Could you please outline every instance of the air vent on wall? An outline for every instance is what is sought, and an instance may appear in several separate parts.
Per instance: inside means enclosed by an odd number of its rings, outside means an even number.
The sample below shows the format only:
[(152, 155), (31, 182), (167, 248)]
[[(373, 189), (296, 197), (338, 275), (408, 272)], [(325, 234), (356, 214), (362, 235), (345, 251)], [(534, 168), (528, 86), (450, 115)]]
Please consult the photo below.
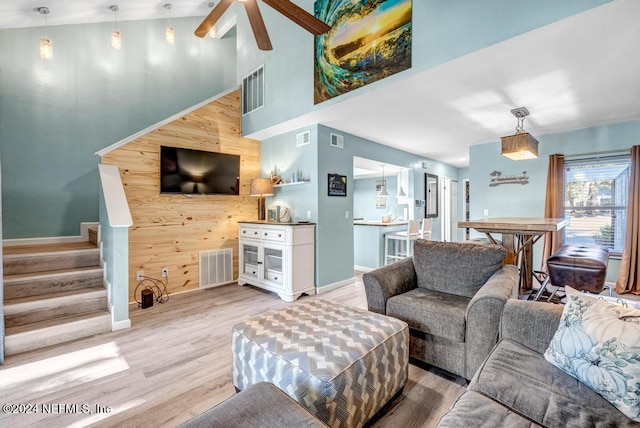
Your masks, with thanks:
[(224, 249), (200, 252), (199, 274), (200, 288), (212, 287), (233, 282), (233, 248)]
[(310, 131), (306, 131), (301, 133), (296, 134), (296, 146), (299, 147), (301, 146), (310, 144)]
[(343, 147), (344, 149), (344, 136), (332, 133), (330, 135), (330, 145), (333, 147), (342, 149)]
[(242, 106), (243, 116), (264, 106), (264, 66), (263, 65), (242, 79)]

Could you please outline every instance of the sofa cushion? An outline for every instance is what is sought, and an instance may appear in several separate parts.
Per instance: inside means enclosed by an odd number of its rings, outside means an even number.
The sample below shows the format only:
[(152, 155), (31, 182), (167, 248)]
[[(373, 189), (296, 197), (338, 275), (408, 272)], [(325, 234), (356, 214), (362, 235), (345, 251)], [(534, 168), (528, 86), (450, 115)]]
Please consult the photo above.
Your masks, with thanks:
[(417, 283), (418, 287), (467, 297), (471, 298), (480, 289), (493, 273), (502, 267), (506, 252), (503, 247), (496, 245), (475, 245), (467, 243), (442, 242), (421, 240), (417, 240), (414, 249), (414, 264), (417, 276)]
[(607, 401), (588, 387), (546, 361), (542, 355), (520, 344), (507, 340), (501, 340), (469, 384), (469, 389), (476, 391), (500, 403), (512, 411), (524, 416), (541, 425), (551, 427), (629, 427), (638, 425), (620, 412)]
[(609, 401), (628, 417), (640, 423), (640, 310), (624, 307), (588, 296), (567, 286), (566, 290), (568, 299), (557, 331), (544, 355), (547, 361), (585, 384)]
[(467, 297), (419, 288), (390, 298), (387, 302), (387, 315), (403, 320), (412, 328), (436, 336), (444, 337), (454, 342), (464, 342), (466, 329), (465, 314), (467, 306), (471, 299)]
[(489, 398), (475, 391), (465, 391), (458, 399), (450, 410), (440, 420), (437, 427), (442, 428), (481, 427), (487, 427), (496, 428), (500, 427), (517, 428), (525, 428), (538, 427), (540, 426), (523, 417), (513, 412)]

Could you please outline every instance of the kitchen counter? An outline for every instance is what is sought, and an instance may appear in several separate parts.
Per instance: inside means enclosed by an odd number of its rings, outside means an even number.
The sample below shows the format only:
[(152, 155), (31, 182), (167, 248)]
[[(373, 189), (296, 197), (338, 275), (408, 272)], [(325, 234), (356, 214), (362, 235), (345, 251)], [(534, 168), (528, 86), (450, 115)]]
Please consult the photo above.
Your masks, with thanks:
[(354, 220), (354, 266), (356, 270), (369, 271), (384, 266), (384, 250), (385, 234), (406, 230), (408, 221), (397, 221), (384, 223), (380, 220)]
[(354, 220), (354, 225), (363, 226), (373, 226), (390, 227), (407, 225), (409, 221), (396, 221), (385, 223), (379, 220)]

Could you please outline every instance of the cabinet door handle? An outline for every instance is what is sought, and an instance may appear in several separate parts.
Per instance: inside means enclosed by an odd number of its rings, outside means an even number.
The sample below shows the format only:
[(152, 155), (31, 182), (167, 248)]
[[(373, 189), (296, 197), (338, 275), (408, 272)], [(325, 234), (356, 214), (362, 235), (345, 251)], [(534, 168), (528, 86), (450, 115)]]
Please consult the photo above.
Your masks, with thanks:
[(280, 234), (278, 234), (278, 237), (282, 237), (282, 235)]
[(246, 234), (246, 230), (242, 230), (244, 231), (241, 233)]
[(257, 235), (258, 234), (257, 230), (255, 233), (254, 231), (254, 235)]
[(258, 261), (258, 262), (256, 263), (260, 265), (264, 263), (262, 261)]
[(269, 234), (266, 232), (263, 234), (266, 236)]
[(277, 281), (278, 279), (278, 277), (274, 277), (274, 280)]

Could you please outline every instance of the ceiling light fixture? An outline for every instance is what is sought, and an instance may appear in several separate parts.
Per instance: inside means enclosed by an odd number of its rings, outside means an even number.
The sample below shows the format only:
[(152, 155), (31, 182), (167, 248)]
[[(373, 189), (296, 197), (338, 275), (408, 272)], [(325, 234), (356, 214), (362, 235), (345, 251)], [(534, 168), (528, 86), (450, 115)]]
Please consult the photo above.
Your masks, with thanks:
[(509, 136), (501, 137), (501, 154), (513, 160), (519, 160), (534, 159), (538, 157), (538, 141), (530, 134), (524, 131), (524, 118), (530, 114), (526, 107), (521, 107), (511, 110), (511, 113), (518, 119), (518, 124), (516, 128), (516, 134)]
[(385, 164), (381, 165), (382, 169), (382, 184), (380, 190), (377, 194), (377, 197), (387, 197), (388, 195), (388, 193), (386, 189), (386, 183), (384, 173), (384, 165)]
[(114, 29), (111, 33), (111, 46), (115, 49), (120, 49), (121, 47), (121, 36), (119, 32), (117, 30), (117, 13), (119, 10), (119, 6), (117, 5), (112, 5), (107, 7), (107, 8), (113, 12), (114, 12)]
[(51, 59), (53, 55), (52, 44), (51, 40), (47, 36), (47, 16), (50, 12), (50, 9), (46, 7), (38, 7), (33, 9), (35, 11), (45, 16), (44, 17), (45, 35), (40, 40), (40, 46), (39, 48), (40, 58), (45, 59)]
[(166, 42), (172, 45), (174, 45), (175, 39), (175, 33), (174, 28), (171, 24), (171, 14), (172, 4), (168, 3), (164, 5), (164, 8), (168, 10), (169, 12), (170, 25), (166, 27), (166, 32), (165, 34)]

